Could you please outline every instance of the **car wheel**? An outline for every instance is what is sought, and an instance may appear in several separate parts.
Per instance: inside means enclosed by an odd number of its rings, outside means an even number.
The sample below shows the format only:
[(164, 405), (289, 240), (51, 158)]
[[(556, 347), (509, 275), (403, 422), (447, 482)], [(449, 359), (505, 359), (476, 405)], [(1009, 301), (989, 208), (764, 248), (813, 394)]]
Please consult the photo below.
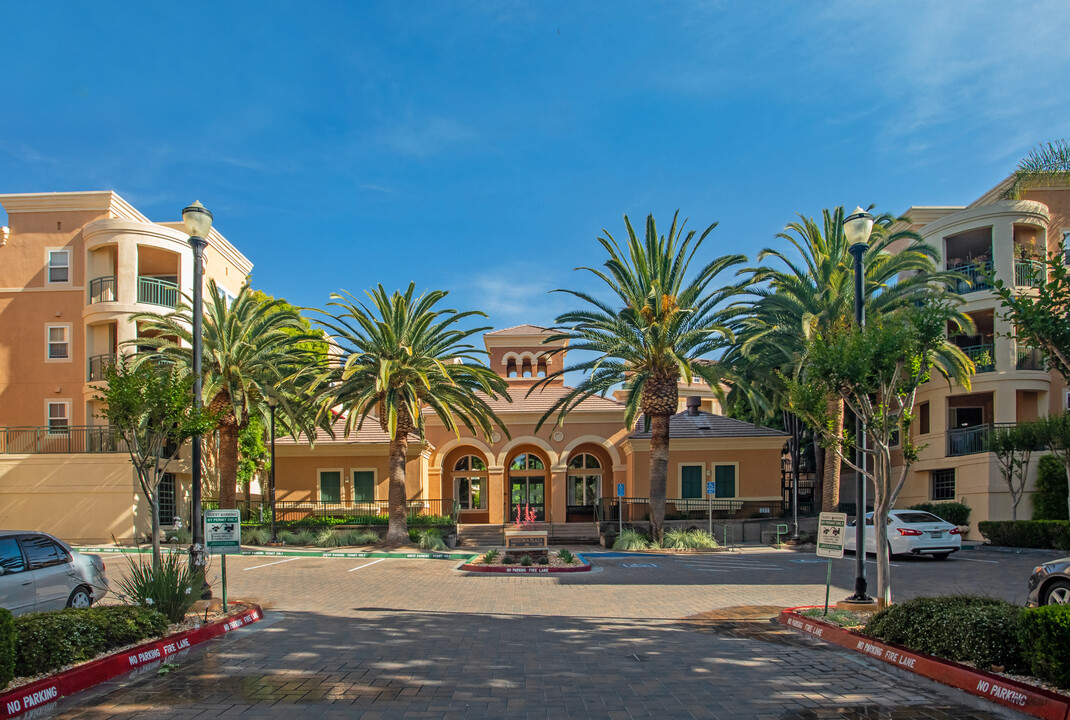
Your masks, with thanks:
[(1070, 582), (1063, 580), (1054, 580), (1045, 590), (1043, 604), (1048, 605), (1055, 604), (1062, 605), (1070, 603)]
[(73, 591), (68, 599), (66, 607), (71, 608), (87, 608), (91, 606), (92, 602), (92, 597), (89, 589), (84, 586), (80, 586)]
[(942, 553), (933, 553), (932, 555), (933, 559), (938, 560), (947, 560), (951, 553), (944, 552)]

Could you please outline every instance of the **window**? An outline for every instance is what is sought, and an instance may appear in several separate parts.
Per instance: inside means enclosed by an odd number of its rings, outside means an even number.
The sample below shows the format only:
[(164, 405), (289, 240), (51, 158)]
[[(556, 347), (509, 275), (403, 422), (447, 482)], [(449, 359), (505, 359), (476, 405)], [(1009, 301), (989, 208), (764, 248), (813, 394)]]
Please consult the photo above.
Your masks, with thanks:
[(341, 502), (341, 478), (342, 474), (340, 470), (323, 470), (319, 472), (319, 500), (322, 502), (328, 502), (337, 503)]
[(935, 501), (955, 500), (955, 470), (952, 468), (931, 471), (931, 499)]
[(704, 467), (701, 465), (685, 465), (680, 468), (681, 478), (681, 498), (686, 499), (697, 499), (703, 497), (703, 488), (702, 484)]
[(509, 470), (544, 470), (544, 464), (537, 456), (530, 454), (522, 454), (515, 457), (510, 466)]
[(485, 460), (472, 454), (460, 458), (455, 464), (453, 480), (455, 496), (462, 510), (482, 510), (487, 508), (487, 470)]
[(14, 537), (8, 537), (0, 539), (0, 566), (5, 574), (21, 572), (25, 569), (25, 564), (20, 547)]
[(174, 473), (164, 473), (161, 479), (158, 491), (159, 505), (159, 519), (161, 525), (174, 525), (176, 520), (178, 520), (176, 502), (176, 481)]
[(919, 412), (919, 434), (930, 434), (930, 407), (929, 402), (925, 402), (920, 405)]
[(1064, 390), (1064, 408), (1070, 411), (1070, 390)]
[(46, 354), (46, 360), (70, 360), (70, 331), (71, 327), (68, 323), (64, 325), (50, 325), (46, 326), (47, 349)]
[(354, 502), (373, 502), (375, 499), (375, 475), (374, 471), (368, 470), (353, 470), (353, 498)]
[(716, 498), (734, 498), (737, 496), (736, 477), (736, 465), (718, 465), (714, 467), (715, 491)]
[(48, 251), (48, 284), (68, 283), (70, 278), (70, 253), (66, 250), (58, 250), (54, 251)]
[(20, 542), (26, 555), (30, 569), (42, 568), (67, 563), (67, 553), (50, 538), (40, 535), (29, 535), (19, 537)]
[(70, 405), (69, 401), (51, 401), (47, 403), (47, 418), (49, 430), (53, 432), (61, 432), (66, 430), (69, 426), (69, 411)]
[(588, 453), (581, 453), (571, 458), (568, 464), (568, 505), (577, 506), (593, 506), (600, 495), (601, 482), (602, 478), (600, 462), (596, 456)]

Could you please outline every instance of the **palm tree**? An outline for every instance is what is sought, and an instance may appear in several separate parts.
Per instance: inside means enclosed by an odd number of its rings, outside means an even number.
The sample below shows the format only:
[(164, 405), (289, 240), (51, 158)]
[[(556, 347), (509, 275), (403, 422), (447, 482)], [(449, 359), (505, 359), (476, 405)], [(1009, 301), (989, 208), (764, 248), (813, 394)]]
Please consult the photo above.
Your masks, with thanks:
[[(265, 300), (256, 296), (246, 283), (230, 305), (213, 280), (209, 282), (202, 337), (203, 396), (207, 410), (218, 419), (219, 445), (219, 503), (222, 508), (235, 508), (240, 434), (254, 414), (263, 415), (267, 397), (274, 395), (279, 398), (283, 417), (292, 419), (299, 426), (303, 416), (295, 399), (300, 395), (287, 381), (301, 370), (321, 362), (323, 357), (300, 345), (322, 340), (322, 336), (309, 332), (297, 310), (280, 299)], [(183, 303), (172, 313), (164, 315), (146, 313), (134, 315), (132, 321), (140, 323), (144, 335), (133, 341), (139, 348), (136, 362), (161, 360), (174, 362), (188, 368), (192, 367), (191, 308)]]
[(716, 224), (710, 225), (698, 238), (693, 230), (684, 235), (684, 223), (677, 227), (678, 211), (667, 236), (658, 236), (653, 215), (647, 217), (645, 239), (639, 240), (627, 216), (623, 217), (629, 238), (624, 249), (606, 229), (598, 240), (609, 255), (603, 270), (580, 268), (597, 276), (614, 296), (613, 302), (604, 302), (585, 292), (565, 289), (555, 290), (575, 296), (590, 307), (560, 314), (547, 343), (568, 339), (568, 350), (590, 351), (597, 357), (565, 367), (536, 383), (528, 394), (568, 372), (580, 371), (586, 374), (581, 383), (557, 400), (539, 421), (536, 431), (556, 412), (558, 424), (585, 399), (596, 394), (603, 395), (622, 381), (627, 392), (624, 423), (631, 428), (640, 412), (650, 428), (650, 532), (660, 542), (664, 523), (669, 444), (669, 419), (678, 409), (678, 380), (690, 383), (696, 374), (718, 389), (722, 371), (718, 364), (699, 361), (722, 347), (732, 335), (729, 325), (738, 308), (722, 304), (740, 292), (745, 282), (709, 290), (711, 284), (722, 271), (747, 261), (744, 255), (728, 255), (714, 259), (688, 279), (689, 264)]
[(350, 294), (333, 294), (329, 305), (340, 309), (319, 322), (332, 334), (345, 362), (324, 375), (319, 403), (321, 415), (328, 415), (339, 406), (346, 416), (343, 433), (347, 436), (374, 415), (389, 438), (389, 524), (386, 541), (396, 546), (409, 542), (406, 508), (405, 464), (409, 437), (415, 430), (424, 441), (426, 411), (434, 413), (450, 431), (458, 432), (458, 420), (474, 433), (478, 430), (489, 438), (496, 423), (508, 436), (508, 430), (484, 398), (509, 397), (505, 380), (484, 365), (480, 356), (487, 354), (467, 342), (470, 337), (491, 328), (460, 329), (457, 324), (471, 316), (486, 317), (482, 312), (434, 308), (449, 293), (436, 290), (414, 297), (415, 284), (411, 282), (406, 292), (388, 295), (381, 284), (368, 294), (370, 305), (355, 301)]
[[(739, 392), (750, 394), (751, 403), (767, 410), (782, 405), (784, 388), (781, 378), (793, 376), (803, 358), (806, 341), (816, 333), (826, 331), (836, 323), (854, 317), (853, 261), (843, 229), (844, 209), (822, 210), (822, 224), (800, 215), (800, 221), (789, 223), (777, 237), (791, 243), (797, 254), (767, 248), (758, 253), (759, 262), (774, 257), (783, 267), (763, 266), (751, 269), (757, 284), (749, 292), (757, 298), (738, 335), (736, 345), (725, 355), (725, 363), (736, 367)], [(876, 216), (865, 258), (865, 298), (867, 315), (872, 316), (942, 296), (947, 286), (961, 278), (955, 273), (936, 271), (937, 251), (907, 227), (906, 220), (887, 213)], [(824, 451), (822, 509), (834, 511), (839, 503), (840, 463), (831, 447)], [(940, 351), (939, 363), (955, 377), (961, 377), (969, 361), (949, 342)], [(837, 435), (842, 434), (844, 418), (843, 401), (830, 395), (827, 410)], [(956, 315), (955, 324), (963, 329), (973, 327), (967, 315)]]

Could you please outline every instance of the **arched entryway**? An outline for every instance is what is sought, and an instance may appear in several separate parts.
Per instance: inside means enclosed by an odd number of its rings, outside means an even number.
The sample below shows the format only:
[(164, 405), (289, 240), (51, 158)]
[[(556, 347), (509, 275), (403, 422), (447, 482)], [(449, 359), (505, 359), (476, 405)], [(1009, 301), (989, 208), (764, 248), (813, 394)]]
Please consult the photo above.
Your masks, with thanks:
[(471, 447), (462, 447), (452, 450), (447, 458), (446, 471), (444, 479), (450, 497), (458, 502), (461, 523), (485, 523), (489, 521), (489, 478), (486, 460), (478, 449)]
[(611, 467), (604, 449), (590, 444), (585, 444), (574, 449), (570, 454), (567, 464), (566, 487), (566, 522), (593, 522), (595, 518), (595, 506), (599, 499), (605, 495), (605, 484), (607, 479), (611, 480)]
[(505, 515), (508, 521), (516, 519), (518, 504), (524, 513), (529, 508), (534, 511), (536, 520), (545, 522), (546, 510), (549, 500), (547, 462), (543, 457), (529, 450), (523, 450), (510, 459), (507, 468), (507, 499), (509, 506)]

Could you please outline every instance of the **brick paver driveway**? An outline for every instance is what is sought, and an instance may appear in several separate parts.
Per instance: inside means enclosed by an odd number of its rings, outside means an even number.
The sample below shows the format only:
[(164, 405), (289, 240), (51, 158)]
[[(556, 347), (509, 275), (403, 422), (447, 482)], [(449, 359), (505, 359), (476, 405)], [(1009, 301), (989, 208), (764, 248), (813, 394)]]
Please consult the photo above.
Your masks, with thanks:
[[(66, 718), (481, 718), (485, 717), (702, 718), (986, 718), (1018, 716), (963, 694), (787, 632), (767, 622), (780, 606), (821, 602), (826, 566), (801, 553), (765, 551), (686, 557), (593, 558), (601, 572), (569, 577), (464, 576), (445, 560), (363, 560), (244, 557), (229, 561), (231, 595), (261, 602), (269, 612), (266, 622), (191, 651), (171, 673), (122, 680), (56, 704), (45, 715)], [(898, 597), (945, 592), (984, 592), (1022, 601), (1029, 569), (1050, 554), (965, 553), (948, 561), (906, 560), (895, 563)], [(853, 574), (851, 559), (835, 563), (833, 599), (845, 596)]]

